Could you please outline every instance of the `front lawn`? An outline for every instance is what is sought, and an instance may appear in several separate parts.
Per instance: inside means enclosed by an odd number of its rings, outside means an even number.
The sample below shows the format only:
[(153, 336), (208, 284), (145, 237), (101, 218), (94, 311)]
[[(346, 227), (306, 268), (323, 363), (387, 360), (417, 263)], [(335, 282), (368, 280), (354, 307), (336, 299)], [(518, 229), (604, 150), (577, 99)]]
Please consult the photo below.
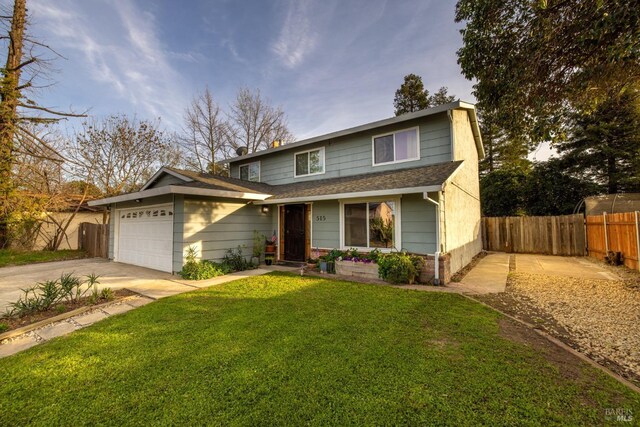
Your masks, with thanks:
[(38, 251), (18, 251), (6, 249), (2, 249), (0, 252), (0, 267), (4, 267), (12, 265), (22, 265), (36, 263), (57, 261), (82, 258), (86, 256), (85, 251), (79, 250)]
[(465, 425), (472, 424), (556, 424), (589, 425), (605, 423), (605, 410), (621, 408), (640, 415), (640, 396), (599, 371), (571, 357), (556, 354), (552, 358), (518, 335), (527, 335), (489, 309), (455, 294), (423, 292), (274, 273), (167, 298), (0, 361), (0, 425), (44, 424), (48, 425), (255, 424), (411, 424)]

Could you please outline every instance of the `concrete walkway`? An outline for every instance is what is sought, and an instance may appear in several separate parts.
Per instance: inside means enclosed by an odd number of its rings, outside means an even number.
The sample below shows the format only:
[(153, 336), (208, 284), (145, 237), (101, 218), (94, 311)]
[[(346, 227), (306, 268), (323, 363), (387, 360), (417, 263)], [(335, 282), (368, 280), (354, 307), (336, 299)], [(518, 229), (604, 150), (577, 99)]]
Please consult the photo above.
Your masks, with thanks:
[(464, 293), (475, 294), (497, 293), (504, 292), (506, 288), (507, 278), (509, 271), (509, 259), (510, 255), (505, 253), (490, 253), (483, 258), (470, 270), (460, 282), (452, 282), (446, 286)]
[(233, 273), (207, 280), (199, 281), (191, 281), (179, 279), (171, 279), (142, 281), (128, 288), (140, 294), (62, 320), (48, 324), (44, 326), (0, 342), (0, 358), (14, 354), (49, 340), (72, 332), (114, 315), (122, 313), (147, 304), (154, 300), (182, 293), (246, 278), (265, 274), (275, 270), (284, 271), (298, 270), (285, 267), (272, 268), (268, 267)]
[(65, 319), (60, 321), (54, 322), (12, 338), (7, 339), (0, 342), (0, 358), (14, 354), (57, 337), (65, 335), (116, 314), (123, 313), (133, 309), (148, 304), (154, 300), (143, 296), (133, 296), (127, 298)]

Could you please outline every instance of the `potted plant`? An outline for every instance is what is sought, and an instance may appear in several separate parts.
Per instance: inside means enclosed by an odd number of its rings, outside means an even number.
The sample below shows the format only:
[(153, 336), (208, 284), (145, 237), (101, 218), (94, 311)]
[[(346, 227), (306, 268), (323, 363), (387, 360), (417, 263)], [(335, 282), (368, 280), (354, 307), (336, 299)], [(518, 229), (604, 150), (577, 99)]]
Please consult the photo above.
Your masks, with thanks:
[(317, 259), (309, 258), (307, 261), (307, 267), (310, 269), (316, 269), (316, 268), (318, 265), (319, 260)]
[(265, 256), (265, 263), (267, 266), (271, 266), (273, 262), (274, 258), (272, 255), (269, 255)]
[(275, 231), (274, 232), (270, 240), (266, 240), (266, 246), (265, 251), (268, 253), (275, 253), (275, 243), (277, 239)]

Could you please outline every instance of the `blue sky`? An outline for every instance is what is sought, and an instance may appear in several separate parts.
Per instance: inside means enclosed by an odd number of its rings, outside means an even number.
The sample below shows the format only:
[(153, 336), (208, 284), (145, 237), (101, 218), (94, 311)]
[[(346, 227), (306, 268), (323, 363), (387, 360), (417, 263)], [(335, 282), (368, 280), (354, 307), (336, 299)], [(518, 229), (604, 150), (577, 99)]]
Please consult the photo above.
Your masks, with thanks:
[(28, 5), (32, 18), (31, 32), (66, 57), (55, 61), (54, 85), (38, 95), (44, 105), (77, 110), (90, 109), (90, 114), (99, 116), (117, 112), (135, 114), (141, 118), (161, 117), (165, 128), (179, 130), (184, 109), (192, 97), (208, 85), (217, 101), (224, 107), (230, 103), (238, 87), (258, 88), (275, 104), (283, 107), (293, 134), (300, 139), (392, 116), (394, 93), (407, 73), (420, 74), (430, 91), (446, 85), (459, 98), (473, 102), (472, 84), (463, 77), (457, 64), (456, 51), (461, 44), (460, 25), (453, 22), (455, 1), (385, 1), (381, 0), (253, 1), (47, 0), (29, 0)]

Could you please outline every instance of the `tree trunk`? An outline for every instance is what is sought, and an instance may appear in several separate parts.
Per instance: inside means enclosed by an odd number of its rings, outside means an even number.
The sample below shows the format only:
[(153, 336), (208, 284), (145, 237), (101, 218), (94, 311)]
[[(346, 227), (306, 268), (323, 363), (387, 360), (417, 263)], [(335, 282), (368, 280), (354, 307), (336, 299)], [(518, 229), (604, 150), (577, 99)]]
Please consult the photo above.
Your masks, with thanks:
[(0, 84), (0, 201), (2, 205), (0, 211), (0, 249), (8, 246), (8, 221), (11, 208), (10, 197), (14, 189), (12, 176), (14, 141), (17, 107), (20, 96), (19, 87), (24, 33), (26, 22), (26, 0), (15, 0), (13, 14), (9, 36), (8, 50), (6, 64)]
[(610, 155), (607, 159), (607, 171), (608, 193), (611, 194), (615, 194), (619, 191), (617, 168), (616, 159)]

